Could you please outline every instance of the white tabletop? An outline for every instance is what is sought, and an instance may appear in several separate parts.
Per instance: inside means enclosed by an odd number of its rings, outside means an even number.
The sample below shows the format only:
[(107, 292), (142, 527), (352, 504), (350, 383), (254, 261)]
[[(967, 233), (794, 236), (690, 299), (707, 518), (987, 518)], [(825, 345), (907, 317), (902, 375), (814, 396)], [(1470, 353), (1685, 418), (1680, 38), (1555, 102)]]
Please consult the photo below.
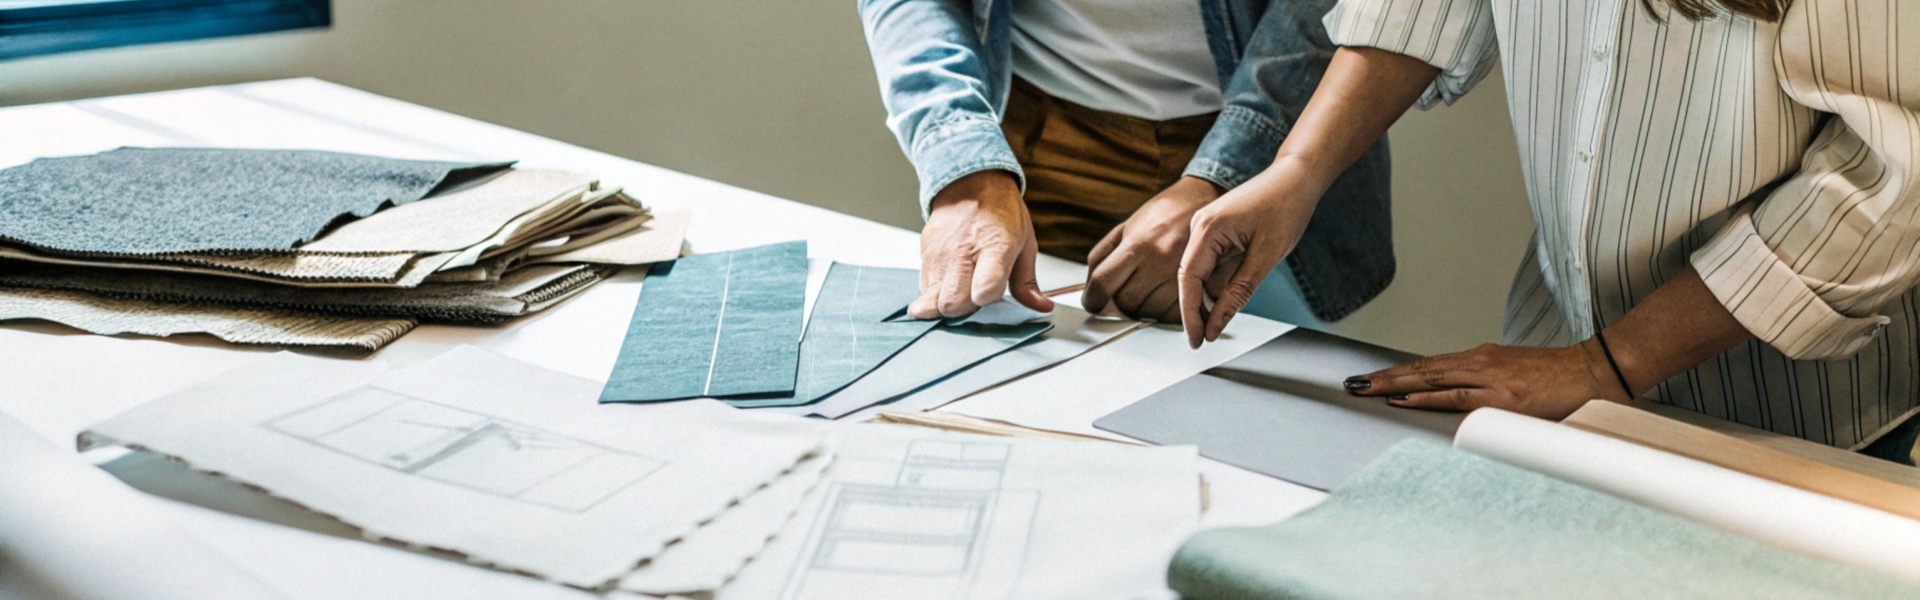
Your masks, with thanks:
[[(42, 157), (93, 153), (123, 146), (201, 146), (320, 149), (422, 159), (516, 159), (523, 165), (593, 173), (657, 208), (695, 212), (688, 239), (696, 253), (807, 239), (811, 257), (878, 266), (917, 267), (916, 233), (624, 159), (509, 129), (308, 78), (0, 109), (0, 168)], [(192, 499), (192, 503), (168, 503), (187, 527), (276, 586), (304, 598), (580, 598), (587, 593), (347, 538), (351, 533), (230, 484), (141, 457), (122, 457), (107, 465), (117, 473), (165, 496)], [(0, 329), (0, 409), (66, 447), (83, 428), (138, 405), (265, 356), (273, 350), (232, 346), (197, 335), (173, 340), (92, 336), (54, 325), (10, 324)], [(1232, 356), (1190, 352), (1175, 329), (1146, 329), (1017, 385), (948, 407), (958, 412), (1006, 418), (1026, 425), (1095, 433), (1091, 421)], [(553, 310), (498, 327), (423, 326), (372, 357), (401, 367), (465, 343), (581, 376), (603, 379), (610, 370), (639, 289), (640, 276), (630, 272)], [(1212, 507), (1202, 521), (1206, 527), (1266, 524), (1309, 507), (1322, 493), (1210, 461), (1203, 468), (1212, 488)], [(1084, 266), (1042, 256), (1041, 283), (1050, 288), (1073, 283), (1084, 277)], [(1228, 333), (1267, 338), (1289, 327), (1242, 314)]]

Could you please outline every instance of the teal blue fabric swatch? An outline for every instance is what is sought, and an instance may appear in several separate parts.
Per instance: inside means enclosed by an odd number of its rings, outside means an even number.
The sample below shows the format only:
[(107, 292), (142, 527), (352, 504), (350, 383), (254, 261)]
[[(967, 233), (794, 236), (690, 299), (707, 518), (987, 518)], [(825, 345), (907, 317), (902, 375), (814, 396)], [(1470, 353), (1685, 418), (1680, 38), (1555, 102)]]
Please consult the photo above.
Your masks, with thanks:
[(1037, 338), (1054, 326), (1043, 320), (1000, 325), (977, 322), (951, 323), (935, 328), (895, 357), (858, 380), (810, 406), (791, 409), (804, 416), (838, 419), (873, 405), (889, 401), (947, 378)]
[(657, 266), (645, 281), (614, 369), (602, 394), (600, 402), (645, 402), (707, 397), (791, 394), (795, 388), (806, 291), (807, 243), (791, 242), (728, 252), (689, 256)]
[(798, 381), (792, 394), (782, 397), (726, 399), (729, 404), (743, 408), (800, 406), (815, 402), (859, 379), (935, 327), (939, 321), (887, 321), (888, 316), (917, 297), (919, 292), (919, 276), (917, 270), (868, 267), (836, 263), (832, 265), (813, 308), (800, 349)]
[(1920, 589), (1890, 578), (1784, 551), (1566, 482), (1428, 442), (1408, 441), (1395, 446), (1316, 506), (1287, 520), (1266, 527), (1212, 530), (1195, 535), (1178, 552), (1169, 571), (1169, 584), (1187, 600), (1420, 598), (1427, 599), (1546, 598), (1563, 599), (1709, 599), (1920, 598)]

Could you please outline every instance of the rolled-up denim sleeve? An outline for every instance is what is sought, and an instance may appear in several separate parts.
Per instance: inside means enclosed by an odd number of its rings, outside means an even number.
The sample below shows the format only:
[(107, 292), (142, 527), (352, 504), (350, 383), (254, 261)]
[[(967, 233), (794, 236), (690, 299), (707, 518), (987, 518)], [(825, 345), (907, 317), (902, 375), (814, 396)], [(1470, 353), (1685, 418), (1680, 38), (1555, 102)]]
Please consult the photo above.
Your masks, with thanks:
[(1269, 5), (1250, 36), (1232, 77), (1223, 85), (1223, 108), (1183, 174), (1210, 181), (1226, 189), (1235, 188), (1266, 168), (1313, 93), (1335, 49), (1319, 20), (1333, 0), (1277, 0)]
[(1440, 73), (1416, 103), (1420, 108), (1426, 109), (1443, 102), (1449, 105), (1464, 95), (1490, 72), (1497, 56), (1491, 6), (1489, 0), (1340, 0), (1324, 18), (1324, 24), (1333, 42), (1341, 46), (1372, 47), (1414, 57), (1440, 69)]
[(924, 217), (933, 196), (953, 181), (975, 172), (998, 169), (1012, 173), (1024, 188), (1024, 176), (1000, 128), (990, 86), (980, 32), (975, 28), (969, 2), (954, 0), (861, 0), (859, 7), (887, 116), (887, 123), (916, 171), (920, 182), (919, 201)]

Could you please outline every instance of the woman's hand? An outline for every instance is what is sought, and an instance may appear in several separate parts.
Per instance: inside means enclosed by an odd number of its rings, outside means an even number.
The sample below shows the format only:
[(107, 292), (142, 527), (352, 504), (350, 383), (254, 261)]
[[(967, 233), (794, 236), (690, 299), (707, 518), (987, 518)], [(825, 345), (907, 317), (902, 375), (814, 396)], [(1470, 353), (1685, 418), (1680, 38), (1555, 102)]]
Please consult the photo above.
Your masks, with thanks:
[(1191, 221), (1191, 234), (1180, 263), (1178, 281), (1179, 309), (1190, 347), (1198, 349), (1203, 340), (1216, 342), (1229, 321), (1244, 307), (1266, 276), (1291, 252), (1303, 234), (1317, 202), (1327, 186), (1325, 177), (1315, 178), (1310, 170), (1290, 167), (1283, 158), (1268, 170), (1195, 213)]
[(1575, 346), (1563, 348), (1538, 348), (1512, 347), (1488, 344), (1463, 352), (1426, 358), (1401, 366), (1347, 379), (1345, 385), (1351, 393), (1363, 396), (1384, 396), (1395, 406), (1435, 410), (1466, 411), (1489, 406), (1547, 419), (1562, 419), (1593, 399), (1624, 401), (1636, 396), (1631, 390), (1624, 390), (1599, 344), (1593, 338)]

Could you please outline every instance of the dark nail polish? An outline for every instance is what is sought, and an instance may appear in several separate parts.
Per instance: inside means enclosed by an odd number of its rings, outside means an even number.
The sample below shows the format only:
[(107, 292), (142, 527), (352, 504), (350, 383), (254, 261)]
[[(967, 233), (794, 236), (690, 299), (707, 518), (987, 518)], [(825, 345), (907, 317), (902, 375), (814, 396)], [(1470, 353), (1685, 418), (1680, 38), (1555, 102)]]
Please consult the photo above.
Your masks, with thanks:
[(1348, 390), (1353, 391), (1368, 390), (1371, 386), (1371, 381), (1362, 377), (1354, 377), (1344, 380), (1344, 387)]
[(1409, 399), (1408, 395), (1402, 394), (1398, 395), (1391, 395), (1387, 398), (1391, 401), (1405, 401)]

